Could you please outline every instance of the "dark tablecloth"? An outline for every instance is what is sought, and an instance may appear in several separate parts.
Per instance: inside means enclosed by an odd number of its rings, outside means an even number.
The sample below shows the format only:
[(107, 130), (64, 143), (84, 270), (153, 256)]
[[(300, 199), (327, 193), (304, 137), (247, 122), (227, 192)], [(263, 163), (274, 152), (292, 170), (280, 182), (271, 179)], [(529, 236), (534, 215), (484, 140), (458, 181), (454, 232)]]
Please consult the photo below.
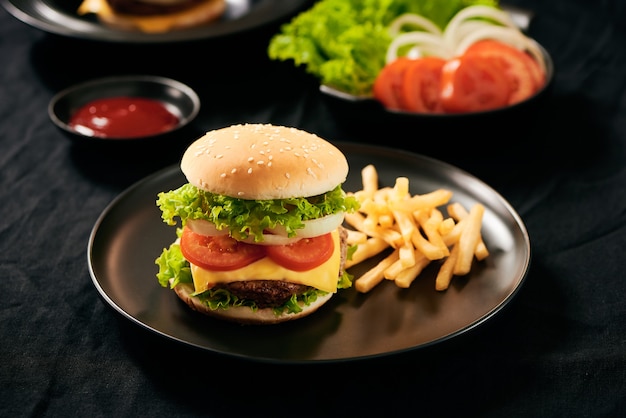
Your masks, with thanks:
[[(491, 144), (472, 137), (485, 152), (448, 155), (404, 141), (411, 150), (443, 159), (481, 178), (505, 197), (525, 221), (532, 244), (532, 263), (526, 280), (514, 300), (493, 319), (453, 339), (397, 355), (350, 362), (290, 365), (261, 362), (207, 352), (153, 334), (122, 317), (100, 298), (90, 278), (86, 254), (89, 235), (99, 215), (116, 196), (139, 179), (179, 160), (178, 150), (154, 158), (147, 154), (132, 160), (121, 155), (97, 155), (75, 147), (52, 126), (45, 108), (55, 92), (73, 83), (105, 75), (139, 73), (174, 77), (198, 90), (203, 106), (196, 124), (198, 132), (243, 122), (268, 122), (299, 127), (331, 140), (388, 144), (386, 134), (346, 124), (319, 93), (316, 81), (289, 64), (268, 61), (265, 45), (280, 23), (223, 39), (172, 45), (122, 45), (60, 37), (32, 28), (0, 8), (0, 359), (0, 416), (352, 416), (613, 417), (626, 413), (626, 7), (619, 1), (558, 0), (549, 2), (519, 0), (508, 3), (535, 11), (528, 32), (552, 54), (557, 73), (545, 107), (538, 116), (491, 135)], [(531, 127), (520, 139), (510, 135), (521, 126)], [(414, 134), (389, 131), (389, 136)]]

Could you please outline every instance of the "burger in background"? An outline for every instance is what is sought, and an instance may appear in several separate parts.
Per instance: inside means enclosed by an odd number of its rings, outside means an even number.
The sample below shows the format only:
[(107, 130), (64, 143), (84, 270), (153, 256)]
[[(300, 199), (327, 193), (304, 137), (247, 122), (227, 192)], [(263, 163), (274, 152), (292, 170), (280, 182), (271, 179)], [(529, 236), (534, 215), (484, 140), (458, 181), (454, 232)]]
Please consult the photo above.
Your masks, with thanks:
[(342, 152), (332, 144), (313, 134), (293, 128), (263, 124), (233, 125), (210, 132), (190, 145), (181, 159), (181, 170), (189, 182), (175, 190), (159, 193), (157, 203), (165, 223), (174, 226), (180, 221), (176, 241), (163, 251), (155, 263), (159, 266), (158, 279), (162, 286), (169, 287), (194, 310), (212, 316), (241, 323), (260, 324), (278, 323), (307, 316), (324, 304), (340, 289), (351, 286), (351, 277), (343, 270), (347, 252), (346, 231), (343, 227), (344, 213), (356, 210), (359, 204), (354, 197), (346, 195), (342, 188), (348, 173), (348, 163)]
[(194, 27), (203, 25), (216, 20), (222, 16), (226, 8), (226, 0), (83, 0), (78, 9), (78, 15), (85, 15), (91, 13), (96, 14), (100, 21), (114, 28), (126, 30), (137, 30), (147, 33), (160, 33)]

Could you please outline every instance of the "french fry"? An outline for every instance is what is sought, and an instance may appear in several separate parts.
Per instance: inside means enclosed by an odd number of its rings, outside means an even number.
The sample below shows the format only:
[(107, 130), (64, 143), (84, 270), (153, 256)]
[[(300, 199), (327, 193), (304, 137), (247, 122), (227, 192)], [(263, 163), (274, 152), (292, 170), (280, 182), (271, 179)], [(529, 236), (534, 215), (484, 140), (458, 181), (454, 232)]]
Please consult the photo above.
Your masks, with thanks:
[[(477, 203), (469, 212), (458, 203), (450, 203), (452, 192), (445, 189), (438, 189), (426, 194), (410, 195), (409, 177), (397, 177), (393, 186), (380, 187), (378, 174), (374, 165), (368, 165), (361, 170), (363, 189), (353, 193), (361, 205), (358, 212), (346, 214), (344, 221), (355, 229), (348, 234), (348, 242), (357, 245), (357, 249), (344, 265), (349, 268), (390, 248), (394, 249), (382, 261), (355, 280), (354, 285), (357, 291), (364, 293), (368, 292), (385, 279), (394, 281), (395, 285), (407, 289), (412, 283), (433, 260), (441, 260), (435, 280), (435, 289), (439, 291), (447, 290), (454, 276), (468, 274), (474, 258), (481, 260), (489, 254), (482, 240), (481, 229), (484, 207)], [(449, 217), (445, 218), (439, 207), (447, 205)]]
[(375, 266), (354, 281), (354, 285), (357, 291), (364, 293), (367, 293), (384, 279), (383, 272), (387, 268), (399, 258), (399, 251), (395, 249), (392, 253), (382, 260)]
[(366, 166), (361, 170), (362, 184), (363, 187), (362, 192), (367, 196), (372, 196), (378, 188), (378, 174), (375, 166), (370, 164)]
[(394, 210), (392, 211), (395, 221), (397, 222), (398, 228), (405, 242), (410, 242), (412, 236), (417, 230), (417, 226), (410, 213)]
[(449, 255), (449, 250), (439, 232), (439, 225), (443, 220), (443, 216), (441, 212), (435, 208), (428, 213), (424, 210), (415, 212), (415, 215), (419, 224), (424, 232), (430, 243), (441, 249), (443, 256)]
[(453, 272), (458, 256), (459, 248), (459, 244), (453, 246), (448, 257), (446, 259), (441, 266), (436, 277), (435, 282), (435, 289), (438, 291), (442, 291), (448, 288), (450, 283), (453, 276)]
[(432, 261), (420, 254), (420, 256), (416, 258), (416, 262), (413, 266), (406, 269), (399, 273), (394, 280), (394, 282), (398, 287), (403, 288), (408, 288), (412, 283), (421, 273), (428, 265)]
[(419, 195), (415, 195), (409, 198), (399, 201), (394, 201), (390, 204), (392, 209), (400, 210), (412, 213), (416, 211), (440, 206), (448, 203), (452, 196), (452, 192), (445, 189), (439, 189), (429, 193)]
[(433, 244), (424, 237), (417, 228), (411, 237), (411, 241), (415, 248), (423, 254), (430, 260), (437, 260), (441, 259), (445, 257), (445, 253), (442, 248)]
[(355, 245), (362, 244), (366, 242), (368, 238), (368, 235), (364, 232), (346, 228), (347, 234), (346, 242), (350, 245)]
[(393, 263), (386, 268), (383, 272), (383, 277), (388, 280), (395, 280), (395, 279), (400, 273), (406, 269), (406, 267), (402, 265), (400, 258)]
[(394, 185), (392, 194), (390, 197), (392, 201), (396, 201), (403, 200), (410, 197), (409, 188), (409, 179), (406, 177), (397, 177)]
[(379, 217), (383, 215), (390, 215), (391, 211), (386, 201), (379, 199), (369, 199), (363, 202), (362, 201), (360, 211), (369, 215), (375, 215)]
[[(459, 202), (455, 202), (448, 205), (447, 208), (448, 214), (458, 221), (465, 219), (468, 215), (467, 211)], [(479, 261), (484, 259), (490, 254), (481, 236), (475, 249), (475, 256)]]
[(394, 224), (394, 218), (392, 214), (383, 214), (385, 215), (381, 215), (378, 219), (378, 223), (380, 227), (385, 228), (393, 228)]
[(455, 223), (454, 219), (450, 218), (446, 218), (439, 224), (438, 231), (439, 233), (442, 237), (450, 232), (454, 228), (455, 224)]
[(457, 245), (459, 246), (458, 255), (453, 271), (455, 275), (461, 276), (469, 273), (473, 260), (476, 247), (479, 241), (482, 221), (482, 217), (484, 213), (484, 206), (477, 202), (470, 210), (469, 214), (463, 221), (465, 224)]
[[(409, 242), (397, 249), (399, 255), (398, 260), (391, 264), (388, 268), (384, 270), (383, 274), (385, 278), (389, 280), (393, 280), (403, 271), (410, 267), (415, 266), (416, 260), (415, 251), (413, 247)], [(422, 256), (418, 253), (418, 257)]]
[(363, 222), (363, 226), (362, 226), (364, 230), (374, 230), (378, 227), (380, 219), (378, 214), (376, 213), (369, 212), (367, 216), (364, 218)]
[(465, 225), (466, 221), (460, 220), (462, 221), (457, 222), (453, 228), (449, 232), (443, 236), (444, 243), (449, 247), (458, 242)]
[(352, 255), (351, 258), (345, 261), (345, 268), (348, 268), (360, 263), (380, 253), (386, 249), (389, 248), (389, 244), (382, 239), (375, 237), (371, 237), (364, 242), (358, 244), (357, 248)]
[(415, 264), (415, 250), (411, 242), (408, 241), (398, 248), (399, 252), (399, 260), (403, 268), (410, 267)]

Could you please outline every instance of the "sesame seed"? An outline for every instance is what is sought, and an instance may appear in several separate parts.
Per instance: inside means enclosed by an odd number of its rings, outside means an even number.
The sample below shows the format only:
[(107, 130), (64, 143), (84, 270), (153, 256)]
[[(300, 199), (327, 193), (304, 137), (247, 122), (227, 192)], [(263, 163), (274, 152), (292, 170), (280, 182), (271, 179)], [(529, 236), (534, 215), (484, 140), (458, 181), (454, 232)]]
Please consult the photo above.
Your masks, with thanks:
[(231, 174), (235, 174), (237, 172), (237, 168), (233, 168), (231, 171)]
[(223, 154), (220, 154), (218, 155), (214, 158), (219, 159), (223, 158)]
[(247, 173), (250, 174), (252, 173), (252, 168), (248, 168)]
[(249, 162), (255, 161), (254, 160), (254, 158), (252, 157), (250, 157), (246, 160)]
[(220, 176), (221, 178), (225, 178), (226, 177), (226, 173), (221, 173)]
[(263, 165), (264, 163), (264, 161), (263, 160), (259, 160), (258, 162), (257, 160), (257, 165)]

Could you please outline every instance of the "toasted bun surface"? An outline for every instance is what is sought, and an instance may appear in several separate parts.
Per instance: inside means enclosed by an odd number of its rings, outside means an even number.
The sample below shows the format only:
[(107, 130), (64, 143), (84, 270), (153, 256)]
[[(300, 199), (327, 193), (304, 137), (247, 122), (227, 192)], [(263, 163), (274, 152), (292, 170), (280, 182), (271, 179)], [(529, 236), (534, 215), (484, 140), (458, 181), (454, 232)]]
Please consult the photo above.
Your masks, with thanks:
[(117, 29), (130, 30), (137, 30), (148, 33), (160, 33), (200, 26), (206, 24), (215, 20), (222, 16), (226, 8), (226, 0), (209, 0), (203, 1), (186, 10), (156, 15), (142, 16), (128, 14), (115, 12), (105, 0), (83, 0), (78, 9), (78, 14), (81, 15), (92, 13), (96, 14), (99, 20), (107, 25)]
[(275, 324), (302, 318), (307, 316), (313, 313), (332, 298), (333, 294), (329, 293), (316, 299), (316, 301), (307, 306), (302, 305), (302, 311), (294, 314), (284, 314), (276, 316), (271, 308), (261, 309), (254, 311), (248, 307), (231, 307), (227, 309), (221, 309), (213, 310), (204, 304), (196, 297), (192, 296), (194, 289), (192, 284), (179, 284), (174, 289), (177, 296), (187, 304), (192, 309), (205, 315), (242, 324), (258, 325), (271, 324)]
[(316, 135), (295, 128), (265, 124), (246, 124), (232, 126), (208, 132), (189, 146), (181, 159), (181, 168), (190, 183), (200, 189), (241, 199), (255, 199), (264, 200), (314, 196), (330, 191), (345, 181), (348, 173), (348, 163), (342, 152), (332, 144)]

